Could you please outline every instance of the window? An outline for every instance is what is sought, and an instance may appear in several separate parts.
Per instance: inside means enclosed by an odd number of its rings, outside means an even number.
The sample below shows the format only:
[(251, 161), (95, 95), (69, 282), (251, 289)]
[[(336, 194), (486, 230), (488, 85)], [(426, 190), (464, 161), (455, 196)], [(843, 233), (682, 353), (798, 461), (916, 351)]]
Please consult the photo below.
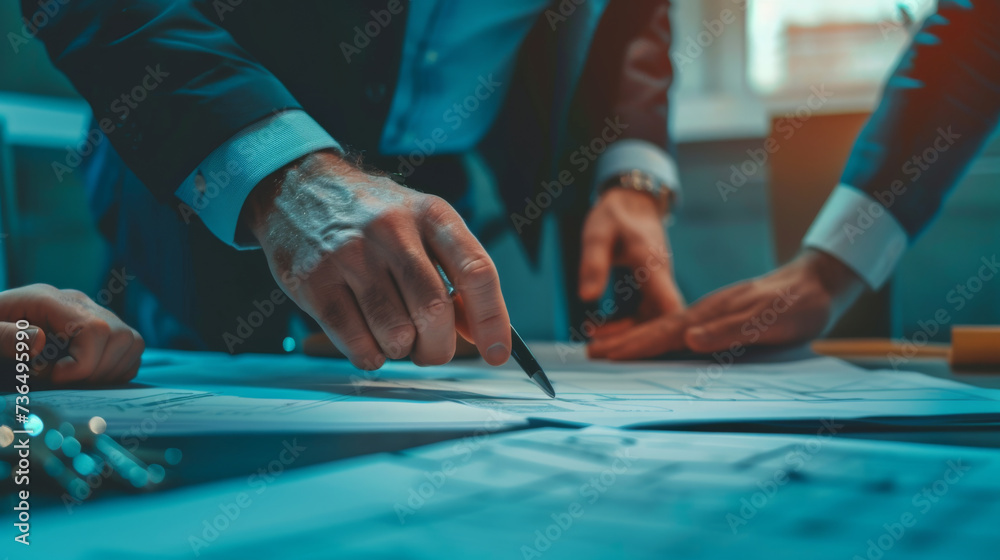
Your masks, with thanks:
[(803, 91), (815, 85), (822, 84), (864, 92), (878, 88), (909, 41), (912, 22), (921, 20), (935, 9), (936, 0), (749, 0), (747, 17), (747, 41), (748, 85), (758, 94), (766, 96)]

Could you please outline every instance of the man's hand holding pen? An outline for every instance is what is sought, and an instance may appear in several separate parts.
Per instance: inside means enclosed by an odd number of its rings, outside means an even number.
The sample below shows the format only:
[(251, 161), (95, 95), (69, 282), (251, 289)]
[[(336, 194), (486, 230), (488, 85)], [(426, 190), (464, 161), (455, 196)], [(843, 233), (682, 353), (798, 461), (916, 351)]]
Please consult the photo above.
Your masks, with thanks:
[[(455, 351), (455, 330), (475, 344), (489, 365), (506, 363), (511, 353), (510, 322), (495, 265), (455, 210), (442, 199), (403, 187), (387, 177), (368, 174), (336, 154), (319, 151), (289, 165), (258, 185), (244, 206), (242, 219), (264, 250), (274, 277), (290, 297), (320, 324), (332, 341), (359, 369), (376, 370), (387, 360), (408, 357), (417, 365), (437, 365), (449, 362)], [(434, 264), (439, 262), (462, 297), (454, 303)]]

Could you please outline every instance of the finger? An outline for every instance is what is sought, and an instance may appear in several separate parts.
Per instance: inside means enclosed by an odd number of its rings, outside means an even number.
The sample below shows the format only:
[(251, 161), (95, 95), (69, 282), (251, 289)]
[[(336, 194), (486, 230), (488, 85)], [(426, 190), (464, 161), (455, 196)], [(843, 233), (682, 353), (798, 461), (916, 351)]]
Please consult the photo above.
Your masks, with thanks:
[(0, 322), (0, 357), (15, 361), (17, 356), (27, 353), (29, 360), (40, 354), (44, 346), (45, 339), (44, 334), (38, 327), (30, 326), (22, 331), (15, 323)]
[(419, 365), (439, 365), (451, 361), (455, 352), (455, 309), (442, 278), (426, 253), (425, 248), (421, 246), (399, 252), (397, 258), (393, 260), (392, 270), (396, 283), (399, 287), (415, 331), (415, 338), (410, 355), (412, 361)]
[(361, 311), (372, 334), (383, 352), (389, 359), (400, 359), (410, 354), (416, 337), (416, 330), (410, 319), (409, 313), (389, 270), (371, 267), (359, 272), (344, 270), (344, 278), (354, 293)]
[(649, 301), (655, 308), (658, 315), (669, 315), (681, 312), (684, 308), (684, 300), (675, 283), (669, 268), (662, 268), (651, 272), (649, 280), (643, 287), (643, 302)]
[(746, 310), (741, 312), (725, 315), (709, 322), (688, 328), (684, 334), (684, 341), (691, 350), (701, 353), (708, 353), (726, 350), (737, 344), (746, 345), (759, 342), (760, 331), (754, 328), (751, 322), (753, 314), (752, 310)]
[(124, 368), (130, 365), (125, 360), (135, 342), (137, 333), (123, 324), (113, 326), (112, 331), (109, 336), (103, 354), (94, 371), (88, 378), (88, 382), (95, 384), (113, 381), (121, 372)]
[(144, 340), (138, 332), (134, 330), (135, 336), (135, 340), (133, 344), (121, 361), (122, 367), (119, 367), (117, 372), (108, 380), (109, 383), (122, 384), (126, 383), (135, 378), (141, 365), (141, 361), (145, 346)]
[(108, 382), (116, 385), (123, 385), (128, 383), (136, 377), (141, 364), (141, 359), (134, 359), (130, 364), (111, 380)]
[[(631, 328), (624, 328), (612, 334), (603, 336), (595, 336), (587, 346), (587, 352), (589, 357), (597, 359), (605, 359), (630, 342), (628, 341), (638, 335), (650, 336), (650, 333), (656, 331), (660, 326), (659, 324), (665, 322), (668, 318), (661, 318), (656, 320), (643, 323), (635, 323)], [(665, 344), (666, 341), (658, 341), (658, 344)]]
[(595, 339), (602, 338), (606, 338), (628, 330), (636, 326), (639, 323), (633, 318), (625, 318), (618, 320), (609, 322), (595, 328), (592, 338)]
[(510, 320), (502, 294), (498, 275), (493, 261), (465, 225), (458, 214), (443, 202), (425, 213), (423, 233), (434, 255), (443, 268), (462, 299), (466, 322), (476, 345), (486, 362), (492, 365), (501, 365), (509, 359), (511, 347)]
[(629, 267), (633, 277), (638, 283), (642, 296), (642, 304), (647, 316), (660, 316), (678, 313), (684, 309), (684, 301), (674, 279), (670, 253), (665, 244), (665, 239), (660, 233), (653, 235), (644, 235), (630, 236), (623, 240), (624, 252), (615, 263)]
[(596, 216), (592, 213), (587, 219), (584, 225), (583, 232), (581, 258), (579, 277), (579, 297), (584, 301), (594, 301), (602, 296), (606, 288), (613, 260), (614, 236), (610, 223)]
[(467, 313), (460, 294), (456, 293), (452, 297), (454, 307), (455, 321), (455, 328), (457, 333), (468, 342), (475, 345), (474, 339), (466, 319)]
[(629, 360), (649, 358), (661, 355), (668, 352), (685, 349), (682, 335), (686, 325), (678, 316), (672, 316), (642, 323), (633, 328), (606, 338), (595, 340), (588, 348), (588, 355), (594, 358), (604, 358), (614, 360)]
[(77, 299), (78, 310), (88, 317), (93, 322), (103, 321), (108, 325), (109, 331), (102, 354), (97, 364), (86, 377), (87, 382), (91, 384), (106, 383), (111, 382), (125, 368), (130, 365), (131, 360), (125, 362), (130, 351), (137, 339), (141, 340), (141, 336), (133, 329), (120, 320), (114, 313), (98, 305), (88, 298)]
[(34, 357), (31, 362), (31, 368), (33, 372), (42, 378), (51, 380), (51, 375), (54, 364), (53, 358), (58, 355), (58, 349), (53, 345), (51, 357), (46, 357), (46, 351), (49, 347), (50, 341), (48, 336), (44, 330), (40, 330), (39, 337), (41, 340), (39, 352)]
[(683, 314), (688, 324), (695, 326), (709, 322), (715, 319), (743, 311), (752, 306), (756, 303), (756, 292), (749, 282), (743, 282), (722, 288), (705, 296), (690, 306)]
[(65, 331), (71, 338), (69, 342), (68, 355), (56, 361), (52, 371), (52, 381), (56, 383), (67, 383), (81, 381), (94, 374), (103, 356), (111, 331), (111, 327), (108, 322), (100, 318), (88, 315), (81, 323), (70, 323), (65, 326)]
[(365, 370), (376, 370), (384, 364), (386, 358), (372, 333), (350, 289), (343, 284), (331, 284), (323, 287), (323, 297), (319, 298), (313, 293), (312, 301), (323, 301), (322, 305), (315, 318), (335, 346), (343, 352), (355, 367)]

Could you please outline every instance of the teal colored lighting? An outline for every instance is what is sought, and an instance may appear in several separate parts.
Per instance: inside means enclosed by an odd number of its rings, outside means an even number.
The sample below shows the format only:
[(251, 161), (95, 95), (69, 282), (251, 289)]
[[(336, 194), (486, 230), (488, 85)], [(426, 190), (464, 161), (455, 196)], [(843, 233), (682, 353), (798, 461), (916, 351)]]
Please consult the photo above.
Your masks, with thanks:
[(168, 448), (164, 453), (164, 460), (170, 465), (176, 465), (180, 462), (182, 457), (182, 453), (179, 449), (175, 448)]
[(24, 424), (25, 431), (32, 437), (34, 437), (42, 433), (44, 429), (44, 423), (36, 414), (30, 414)]
[(62, 444), (64, 440), (63, 436), (58, 430), (51, 429), (46, 432), (44, 439), (45, 444), (49, 449), (54, 451), (59, 449)]
[(90, 456), (84, 453), (82, 453), (73, 458), (73, 468), (82, 476), (87, 476), (94, 473), (96, 468), (96, 463)]
[(49, 456), (43, 463), (43, 468), (47, 474), (54, 478), (58, 477), (63, 475), (66, 469), (64, 463), (59, 459), (54, 456)]
[(63, 436), (68, 437), (75, 436), (75, 427), (68, 422), (62, 422), (59, 427), (59, 431), (61, 432)]
[(137, 466), (134, 466), (128, 470), (125, 476), (134, 487), (139, 488), (145, 487), (149, 480), (149, 475), (147, 471)]
[(72, 458), (78, 455), (81, 450), (81, 443), (74, 437), (66, 437), (62, 444), (62, 451), (68, 458)]
[(160, 465), (152, 464), (148, 466), (147, 471), (149, 478), (150, 482), (154, 484), (158, 484), (164, 480), (165, 476), (165, 469)]

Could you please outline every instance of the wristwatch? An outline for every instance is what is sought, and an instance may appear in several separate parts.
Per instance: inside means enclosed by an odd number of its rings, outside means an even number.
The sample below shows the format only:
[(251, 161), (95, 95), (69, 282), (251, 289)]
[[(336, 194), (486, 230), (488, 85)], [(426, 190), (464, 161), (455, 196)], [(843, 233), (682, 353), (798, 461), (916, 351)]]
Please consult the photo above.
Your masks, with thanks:
[(668, 216), (674, 204), (675, 193), (669, 186), (641, 170), (633, 169), (633, 170), (615, 175), (598, 186), (597, 197), (612, 188), (623, 188), (635, 190), (648, 194), (655, 200), (659, 214), (663, 217)]

